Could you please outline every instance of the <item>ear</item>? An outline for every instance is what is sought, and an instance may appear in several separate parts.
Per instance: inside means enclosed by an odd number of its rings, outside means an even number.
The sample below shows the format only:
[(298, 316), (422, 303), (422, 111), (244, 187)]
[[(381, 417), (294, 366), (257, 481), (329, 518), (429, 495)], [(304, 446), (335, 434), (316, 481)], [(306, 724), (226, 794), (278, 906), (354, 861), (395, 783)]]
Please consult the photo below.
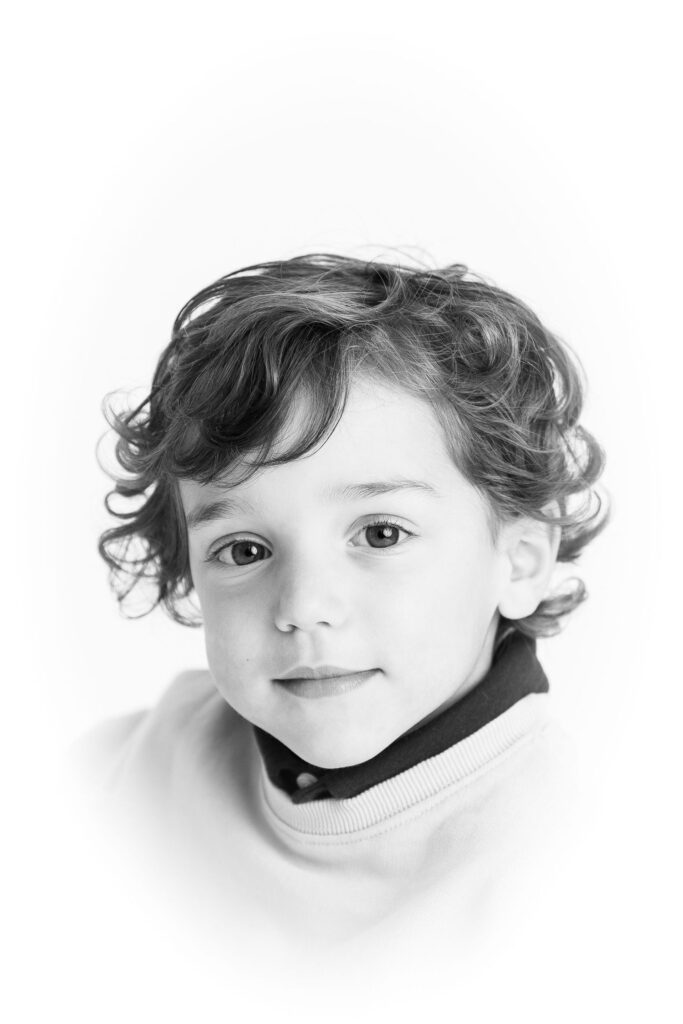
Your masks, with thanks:
[(559, 527), (525, 517), (503, 525), (499, 539), (505, 558), (505, 573), (498, 610), (504, 617), (513, 620), (531, 615), (546, 596), (553, 570), (556, 564), (561, 532)]

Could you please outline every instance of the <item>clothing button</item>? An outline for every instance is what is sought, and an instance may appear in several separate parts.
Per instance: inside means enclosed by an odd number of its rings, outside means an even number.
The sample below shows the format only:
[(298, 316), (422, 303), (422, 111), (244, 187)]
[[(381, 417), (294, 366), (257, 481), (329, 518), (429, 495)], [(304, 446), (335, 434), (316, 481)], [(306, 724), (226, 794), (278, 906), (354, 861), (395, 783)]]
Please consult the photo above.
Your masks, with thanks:
[(301, 789), (303, 789), (317, 782), (317, 778), (312, 773), (303, 772), (298, 775), (296, 779), (297, 786)]

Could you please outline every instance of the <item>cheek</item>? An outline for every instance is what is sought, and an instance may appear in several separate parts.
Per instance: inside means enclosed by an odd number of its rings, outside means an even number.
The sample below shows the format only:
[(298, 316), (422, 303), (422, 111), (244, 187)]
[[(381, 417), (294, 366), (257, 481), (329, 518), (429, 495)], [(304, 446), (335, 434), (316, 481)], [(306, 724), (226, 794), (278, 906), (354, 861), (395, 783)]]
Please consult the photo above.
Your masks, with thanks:
[(252, 670), (256, 665), (259, 654), (264, 649), (262, 616), (245, 595), (222, 593), (216, 589), (199, 596), (204, 622), (205, 642), (209, 666), (218, 684), (229, 686)]
[(482, 545), (472, 545), (456, 549), (422, 564), (419, 571), (412, 571), (408, 585), (391, 588), (379, 595), (375, 607), (376, 624), (379, 631), (383, 628), (391, 631), (399, 648), (414, 650), (418, 647), (425, 653), (442, 649), (453, 652), (477, 647), (481, 635), (485, 634), (498, 605), (498, 562), (491, 550)]

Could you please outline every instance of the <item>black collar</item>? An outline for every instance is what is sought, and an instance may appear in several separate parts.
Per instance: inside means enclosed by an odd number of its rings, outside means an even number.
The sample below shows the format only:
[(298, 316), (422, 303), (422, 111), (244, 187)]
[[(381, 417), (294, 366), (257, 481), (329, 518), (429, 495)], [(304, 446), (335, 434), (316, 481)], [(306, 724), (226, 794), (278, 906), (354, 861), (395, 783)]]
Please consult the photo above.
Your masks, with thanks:
[[(255, 737), (269, 778), (273, 784), (287, 792), (295, 803), (332, 797), (338, 799), (353, 797), (433, 756), (439, 754), (486, 725), (528, 694), (548, 692), (548, 681), (535, 653), (536, 642), (511, 628), (500, 633), (491, 667), (485, 677), (461, 699), (425, 724), (411, 732), (401, 736), (376, 756), (360, 764), (334, 769), (323, 769), (305, 761), (270, 734), (254, 726)], [(302, 772), (315, 777), (303, 786), (296, 783)]]

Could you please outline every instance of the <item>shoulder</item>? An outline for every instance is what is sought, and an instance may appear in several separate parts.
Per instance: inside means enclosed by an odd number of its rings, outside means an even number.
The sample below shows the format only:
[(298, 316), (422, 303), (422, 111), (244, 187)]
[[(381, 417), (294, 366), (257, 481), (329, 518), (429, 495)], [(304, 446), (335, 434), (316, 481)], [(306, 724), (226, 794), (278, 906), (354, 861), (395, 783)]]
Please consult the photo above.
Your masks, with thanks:
[(187, 670), (178, 674), (164, 691), (154, 706), (113, 717), (98, 723), (74, 741), (67, 752), (66, 771), (76, 783), (83, 782), (89, 791), (106, 790), (114, 785), (117, 778), (128, 763), (139, 759), (152, 749), (157, 757), (165, 750), (170, 750), (179, 737), (205, 716), (209, 706), (216, 704), (228, 707), (217, 692), (209, 672), (205, 670)]
[(575, 829), (580, 797), (578, 751), (574, 740), (554, 715), (553, 703), (547, 693), (523, 698), (531, 710), (539, 710), (532, 727), (501, 756), (493, 761), (479, 784), (473, 787), (472, 796), (479, 837), (483, 839), (482, 857), (491, 863), (491, 874), (505, 878), (508, 870), (517, 871), (526, 864), (551, 862), (552, 851), (566, 843)]
[(100, 775), (105, 767), (126, 745), (148, 712), (142, 709), (131, 713), (124, 714), (99, 722), (77, 738), (70, 746), (67, 752), (67, 767), (76, 772), (81, 768)]
[(549, 806), (555, 803), (561, 792), (569, 796), (576, 791), (578, 780), (578, 764), (576, 743), (555, 715), (554, 703), (550, 694), (529, 694), (509, 712), (527, 720), (527, 728), (521, 730), (518, 738), (500, 758), (495, 759), (491, 766), (491, 774), (497, 784), (496, 791), (501, 792), (503, 804), (509, 804), (513, 795), (515, 803), (544, 803)]

